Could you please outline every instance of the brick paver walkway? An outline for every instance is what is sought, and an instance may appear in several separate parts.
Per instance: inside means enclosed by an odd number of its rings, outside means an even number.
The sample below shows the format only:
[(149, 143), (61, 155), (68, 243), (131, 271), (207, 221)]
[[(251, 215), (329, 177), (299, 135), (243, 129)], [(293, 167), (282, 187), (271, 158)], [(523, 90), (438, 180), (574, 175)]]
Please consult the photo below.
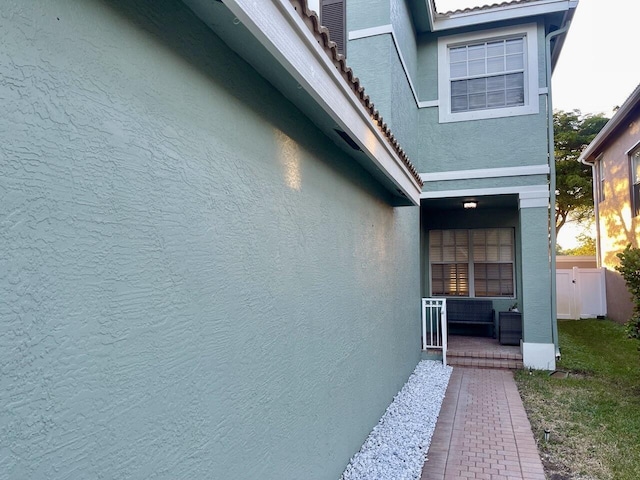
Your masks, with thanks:
[(455, 367), (452, 374), (423, 470), (421, 480), (459, 480), (476, 479), (499, 480), (545, 480), (545, 475), (528, 420), (511, 371)]

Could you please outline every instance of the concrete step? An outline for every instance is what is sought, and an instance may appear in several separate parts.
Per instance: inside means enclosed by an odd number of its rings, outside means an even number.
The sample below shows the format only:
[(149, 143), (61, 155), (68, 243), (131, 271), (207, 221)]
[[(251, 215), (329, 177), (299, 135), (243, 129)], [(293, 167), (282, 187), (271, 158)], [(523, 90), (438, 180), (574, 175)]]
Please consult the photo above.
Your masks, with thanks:
[(476, 356), (467, 356), (465, 355), (459, 356), (455, 354), (447, 353), (447, 363), (452, 366), (480, 368), (495, 369), (508, 369), (512, 370), (523, 369), (524, 367), (522, 359), (496, 358), (483, 358)]

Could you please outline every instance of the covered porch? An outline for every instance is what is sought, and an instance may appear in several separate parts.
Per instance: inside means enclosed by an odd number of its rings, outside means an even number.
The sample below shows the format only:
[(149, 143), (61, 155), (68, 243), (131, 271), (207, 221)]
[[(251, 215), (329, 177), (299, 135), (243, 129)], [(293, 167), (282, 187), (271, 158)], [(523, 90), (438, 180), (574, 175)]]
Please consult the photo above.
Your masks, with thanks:
[[(489, 194), (493, 189), (488, 189), (485, 195), (461, 195), (441, 196), (447, 192), (437, 192), (438, 197), (421, 199), (421, 233), (422, 299), (447, 299), (448, 323), (439, 327), (445, 329), (448, 342), (445, 360), (452, 365), (516, 368), (528, 367), (552, 370), (555, 366), (556, 339), (552, 310), (551, 267), (548, 199), (543, 188), (540, 192), (521, 187), (523, 192)], [(518, 338), (505, 341), (501, 336), (501, 327), (513, 322), (510, 310), (517, 307)]]

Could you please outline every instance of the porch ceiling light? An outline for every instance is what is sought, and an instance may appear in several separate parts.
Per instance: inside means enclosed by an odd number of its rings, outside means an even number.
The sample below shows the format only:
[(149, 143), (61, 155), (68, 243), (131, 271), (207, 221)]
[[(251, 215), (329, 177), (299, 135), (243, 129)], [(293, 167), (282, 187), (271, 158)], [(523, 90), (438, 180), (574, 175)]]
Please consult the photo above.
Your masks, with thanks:
[(469, 201), (467, 202), (463, 202), (463, 207), (466, 209), (473, 209), (477, 208), (478, 204), (478, 202), (474, 201)]

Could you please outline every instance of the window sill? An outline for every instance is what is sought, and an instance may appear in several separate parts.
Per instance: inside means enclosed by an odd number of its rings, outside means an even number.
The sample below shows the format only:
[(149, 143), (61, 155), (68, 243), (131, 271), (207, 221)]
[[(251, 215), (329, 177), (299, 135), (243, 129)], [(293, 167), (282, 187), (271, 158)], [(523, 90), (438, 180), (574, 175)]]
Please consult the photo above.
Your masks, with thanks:
[(490, 109), (486, 110), (480, 110), (452, 113), (445, 110), (445, 108), (440, 108), (439, 117), (439, 123), (448, 123), (496, 118), (501, 118), (525, 115), (538, 114), (539, 112), (538, 104), (514, 107)]

